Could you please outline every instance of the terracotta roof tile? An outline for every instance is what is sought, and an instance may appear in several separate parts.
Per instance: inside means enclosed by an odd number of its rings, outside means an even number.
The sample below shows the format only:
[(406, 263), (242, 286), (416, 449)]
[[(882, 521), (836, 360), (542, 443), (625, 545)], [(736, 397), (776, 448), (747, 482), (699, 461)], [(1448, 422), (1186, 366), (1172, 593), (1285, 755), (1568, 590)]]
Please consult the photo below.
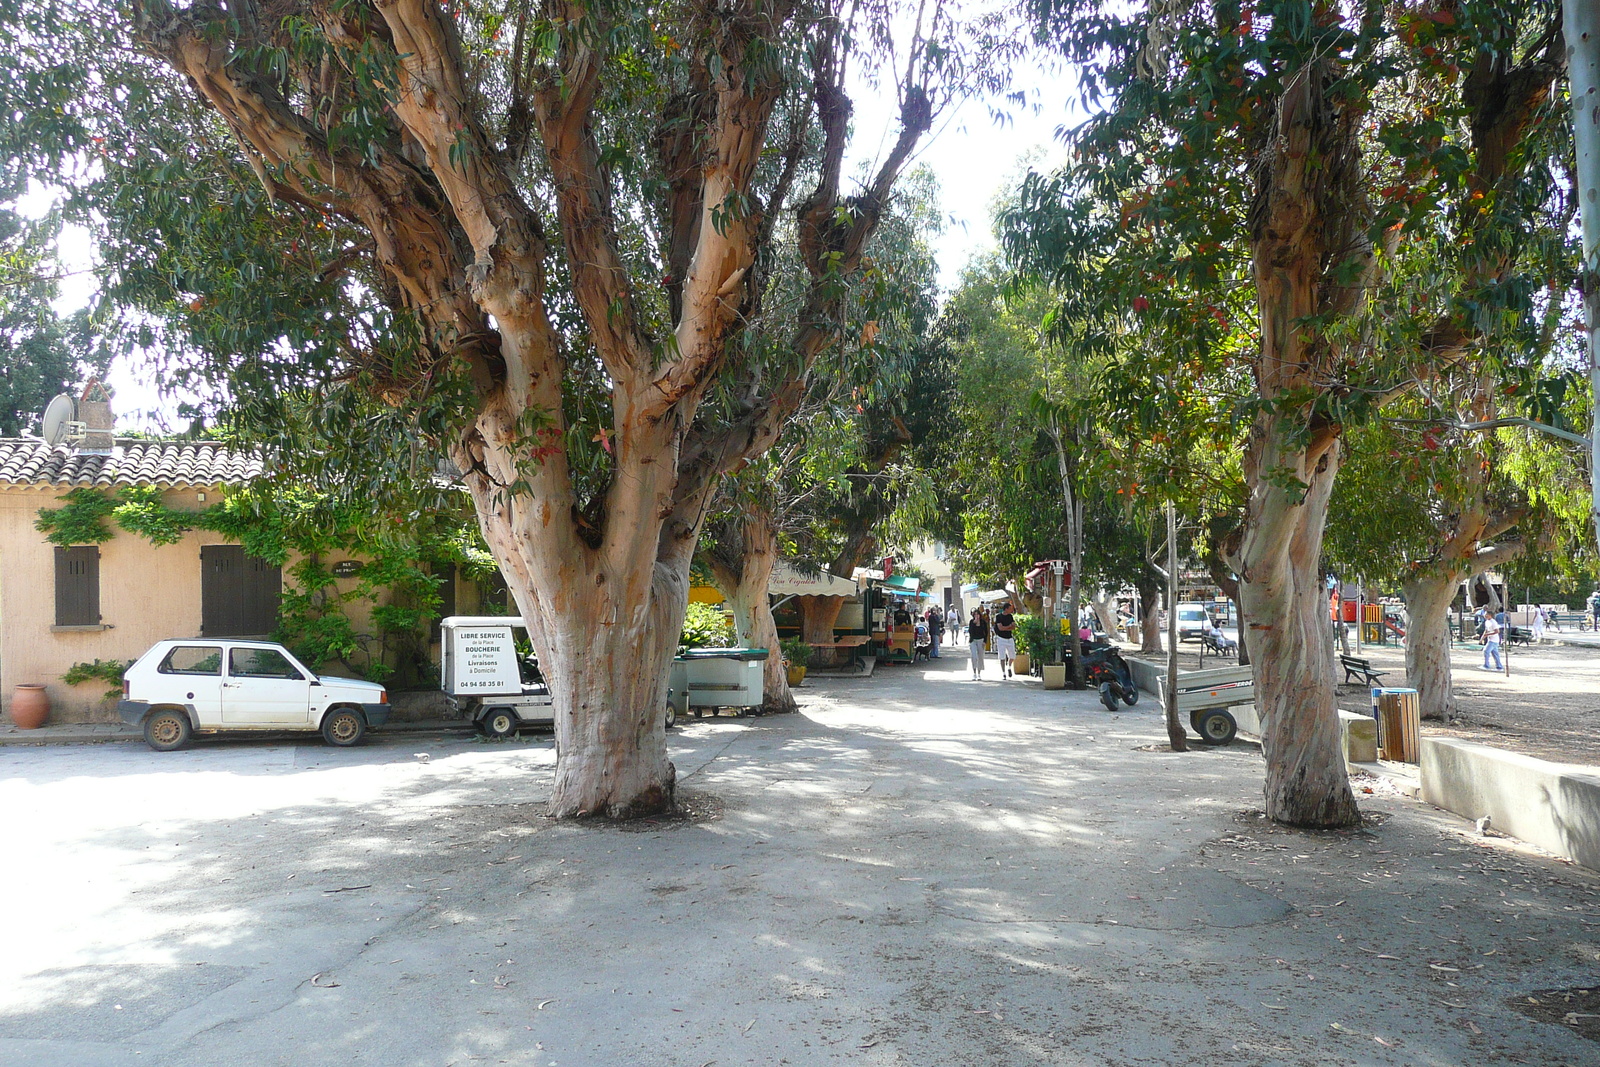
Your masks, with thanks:
[(79, 454), (70, 448), (50, 446), (39, 439), (0, 439), (0, 485), (38, 485), (112, 487), (141, 486), (209, 486), (241, 484), (259, 476), (263, 468), (259, 454), (231, 449), (217, 442), (118, 439), (112, 455)]

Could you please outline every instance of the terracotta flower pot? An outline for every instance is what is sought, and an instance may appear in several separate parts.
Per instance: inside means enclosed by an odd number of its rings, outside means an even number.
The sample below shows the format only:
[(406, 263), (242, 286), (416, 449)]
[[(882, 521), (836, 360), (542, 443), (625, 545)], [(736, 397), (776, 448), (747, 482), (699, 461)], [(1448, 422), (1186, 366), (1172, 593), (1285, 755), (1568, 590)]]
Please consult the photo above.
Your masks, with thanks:
[(18, 684), (15, 688), (11, 712), (12, 720), (19, 729), (38, 729), (46, 722), (50, 708), (50, 700), (44, 684)]

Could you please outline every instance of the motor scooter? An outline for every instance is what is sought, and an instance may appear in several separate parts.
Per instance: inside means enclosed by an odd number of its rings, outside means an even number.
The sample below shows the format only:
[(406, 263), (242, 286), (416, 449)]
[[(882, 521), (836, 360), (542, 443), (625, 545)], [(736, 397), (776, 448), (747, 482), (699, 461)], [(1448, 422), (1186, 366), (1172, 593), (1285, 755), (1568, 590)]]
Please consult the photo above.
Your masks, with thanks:
[(1098, 688), (1101, 701), (1110, 712), (1118, 710), (1118, 699), (1128, 706), (1136, 705), (1139, 695), (1137, 687), (1133, 682), (1131, 671), (1115, 644), (1095, 642), (1084, 644), (1085, 675), (1088, 682)]

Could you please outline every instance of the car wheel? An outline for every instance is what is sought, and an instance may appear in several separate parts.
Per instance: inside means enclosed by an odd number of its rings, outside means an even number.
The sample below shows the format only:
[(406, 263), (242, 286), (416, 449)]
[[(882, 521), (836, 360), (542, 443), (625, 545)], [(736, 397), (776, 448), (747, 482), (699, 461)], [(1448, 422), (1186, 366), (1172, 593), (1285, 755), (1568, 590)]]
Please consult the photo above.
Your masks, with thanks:
[(1125, 704), (1129, 706), (1137, 705), (1139, 698), (1139, 690), (1136, 685), (1130, 684), (1122, 687), (1122, 699)]
[(1198, 714), (1195, 725), (1203, 743), (1210, 745), (1227, 745), (1236, 737), (1237, 725), (1231, 714), (1221, 708), (1204, 711)]
[(183, 748), (190, 742), (192, 735), (192, 726), (186, 714), (180, 711), (170, 710), (161, 710), (148, 716), (144, 724), (144, 737), (148, 745), (156, 751), (172, 751)]
[(669, 729), (675, 726), (677, 719), (677, 710), (675, 704), (669, 700), (666, 703), (666, 709), (664, 719), (665, 727)]
[(506, 739), (514, 736), (520, 723), (514, 711), (508, 708), (497, 708), (490, 711), (481, 721), (482, 728), (487, 737), (495, 739)]
[(344, 747), (355, 745), (361, 741), (366, 731), (366, 725), (361, 715), (354, 711), (346, 708), (332, 710), (324, 719), (321, 732), (326, 742), (330, 745)]
[(1109, 682), (1103, 682), (1099, 687), (1100, 699), (1108, 711), (1119, 711), (1117, 697), (1113, 690), (1113, 683)]

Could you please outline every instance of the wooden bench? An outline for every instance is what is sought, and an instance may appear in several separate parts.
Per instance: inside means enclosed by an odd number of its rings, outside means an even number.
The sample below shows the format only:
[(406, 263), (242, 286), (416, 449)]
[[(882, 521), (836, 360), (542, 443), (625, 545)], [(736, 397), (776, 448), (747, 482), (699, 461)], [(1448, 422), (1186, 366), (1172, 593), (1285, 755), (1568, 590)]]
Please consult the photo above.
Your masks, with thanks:
[[(1388, 672), (1381, 672), (1372, 668), (1369, 660), (1362, 658), (1345, 655), (1340, 655), (1339, 660), (1345, 674), (1344, 684), (1363, 684), (1369, 686), (1378, 685), (1379, 681)], [(1357, 677), (1352, 681), (1353, 675)]]

